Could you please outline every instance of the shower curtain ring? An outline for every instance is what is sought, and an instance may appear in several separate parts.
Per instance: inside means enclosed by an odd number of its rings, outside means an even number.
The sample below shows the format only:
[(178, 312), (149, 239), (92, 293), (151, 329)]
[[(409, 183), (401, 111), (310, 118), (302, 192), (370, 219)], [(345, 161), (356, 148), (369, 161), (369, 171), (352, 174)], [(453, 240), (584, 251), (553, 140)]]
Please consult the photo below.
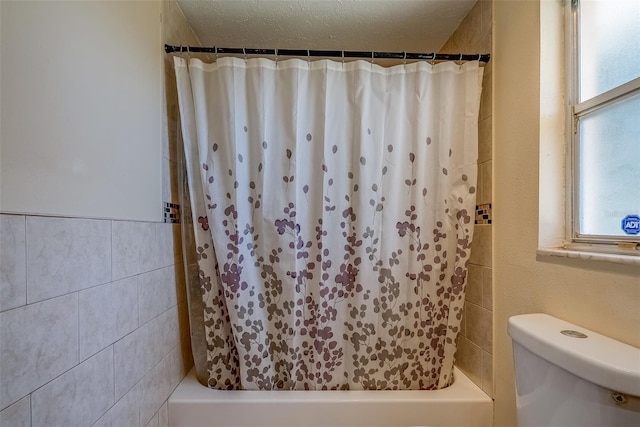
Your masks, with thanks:
[(310, 51), (311, 50), (307, 49), (307, 61), (309, 65), (310, 62)]
[(247, 59), (247, 57), (246, 50), (247, 49), (243, 48), (243, 55), (245, 62)]
[(276, 66), (279, 58), (278, 57), (278, 50), (276, 47), (274, 50), (275, 56), (275, 58)]
[(341, 51), (342, 64), (344, 65), (344, 61), (345, 57), (344, 55), (344, 51), (345, 50)]
[(370, 62), (371, 64), (371, 68), (373, 68), (374, 62), (374, 53), (375, 52), (371, 51), (371, 58)]
[(214, 48), (214, 61), (216, 61), (217, 63), (218, 57), (218, 50), (217, 46), (215, 47)]
[(406, 52), (403, 52), (403, 64), (406, 65)]

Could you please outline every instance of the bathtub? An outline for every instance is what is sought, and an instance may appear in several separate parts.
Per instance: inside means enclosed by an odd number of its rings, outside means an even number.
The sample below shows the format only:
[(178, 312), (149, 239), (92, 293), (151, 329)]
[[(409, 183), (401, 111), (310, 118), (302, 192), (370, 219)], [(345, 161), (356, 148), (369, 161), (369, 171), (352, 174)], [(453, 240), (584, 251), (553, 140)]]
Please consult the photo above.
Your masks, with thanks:
[(197, 381), (194, 369), (189, 373), (168, 399), (169, 427), (364, 427), (400, 427), (419, 426), (442, 427), (490, 427), (493, 423), (493, 401), (456, 368), (454, 384), (446, 389), (434, 391), (222, 391), (206, 388)]

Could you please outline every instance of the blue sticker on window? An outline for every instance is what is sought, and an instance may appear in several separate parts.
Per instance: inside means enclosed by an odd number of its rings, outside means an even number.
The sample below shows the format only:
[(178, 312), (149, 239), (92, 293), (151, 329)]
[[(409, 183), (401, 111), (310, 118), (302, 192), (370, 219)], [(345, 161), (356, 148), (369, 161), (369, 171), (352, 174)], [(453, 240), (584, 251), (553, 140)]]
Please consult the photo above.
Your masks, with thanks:
[(628, 215), (622, 219), (621, 223), (621, 227), (624, 232), (628, 235), (636, 235), (640, 234), (640, 215)]

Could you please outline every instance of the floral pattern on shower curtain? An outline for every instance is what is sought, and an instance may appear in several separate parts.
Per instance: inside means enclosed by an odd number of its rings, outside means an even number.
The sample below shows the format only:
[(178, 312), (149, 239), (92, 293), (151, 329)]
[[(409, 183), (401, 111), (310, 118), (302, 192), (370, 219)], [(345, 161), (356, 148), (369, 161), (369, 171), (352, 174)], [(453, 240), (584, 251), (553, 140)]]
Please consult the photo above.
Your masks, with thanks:
[(456, 341), (461, 325), (466, 277), (474, 224), (477, 148), (477, 123), (482, 73), (478, 62), (429, 64), (422, 62), (385, 68), (360, 61), (345, 64), (326, 60), (317, 61), (222, 58), (212, 64), (175, 58), (188, 176), (207, 337), (207, 357), (210, 387), (222, 389), (369, 389), (437, 389), (451, 384)]

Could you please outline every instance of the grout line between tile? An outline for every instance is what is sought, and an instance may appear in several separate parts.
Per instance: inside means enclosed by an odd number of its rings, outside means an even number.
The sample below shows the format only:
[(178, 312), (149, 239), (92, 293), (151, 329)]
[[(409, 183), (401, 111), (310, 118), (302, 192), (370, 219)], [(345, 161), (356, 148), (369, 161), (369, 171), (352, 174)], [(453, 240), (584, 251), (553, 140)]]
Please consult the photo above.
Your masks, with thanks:
[(78, 342), (77, 349), (77, 360), (78, 362), (76, 366), (83, 362), (80, 359), (80, 327), (79, 296), (79, 292), (77, 292), (76, 295), (76, 302), (77, 324), (77, 344)]
[(113, 227), (113, 221), (114, 220), (110, 221), (110, 234), (111, 238), (110, 251), (110, 258), (111, 258), (110, 262), (111, 280), (113, 281), (114, 276), (113, 265), (113, 248), (114, 244)]
[[(109, 346), (111, 347), (112, 367), (112, 375), (113, 379), (112, 386), (113, 404), (111, 407), (115, 406), (116, 402), (116, 398), (115, 381), (116, 381), (115, 374), (115, 354), (114, 345), (113, 343)], [(108, 410), (112, 408), (109, 408), (105, 413), (109, 411)], [(103, 413), (102, 416), (104, 415)]]
[(29, 263), (29, 256), (27, 236), (28, 235), (27, 230), (27, 216), (24, 216), (24, 221), (25, 221), (24, 225), (25, 253), (25, 295), (26, 299), (25, 301), (25, 305), (29, 305), (29, 271), (28, 267)]

